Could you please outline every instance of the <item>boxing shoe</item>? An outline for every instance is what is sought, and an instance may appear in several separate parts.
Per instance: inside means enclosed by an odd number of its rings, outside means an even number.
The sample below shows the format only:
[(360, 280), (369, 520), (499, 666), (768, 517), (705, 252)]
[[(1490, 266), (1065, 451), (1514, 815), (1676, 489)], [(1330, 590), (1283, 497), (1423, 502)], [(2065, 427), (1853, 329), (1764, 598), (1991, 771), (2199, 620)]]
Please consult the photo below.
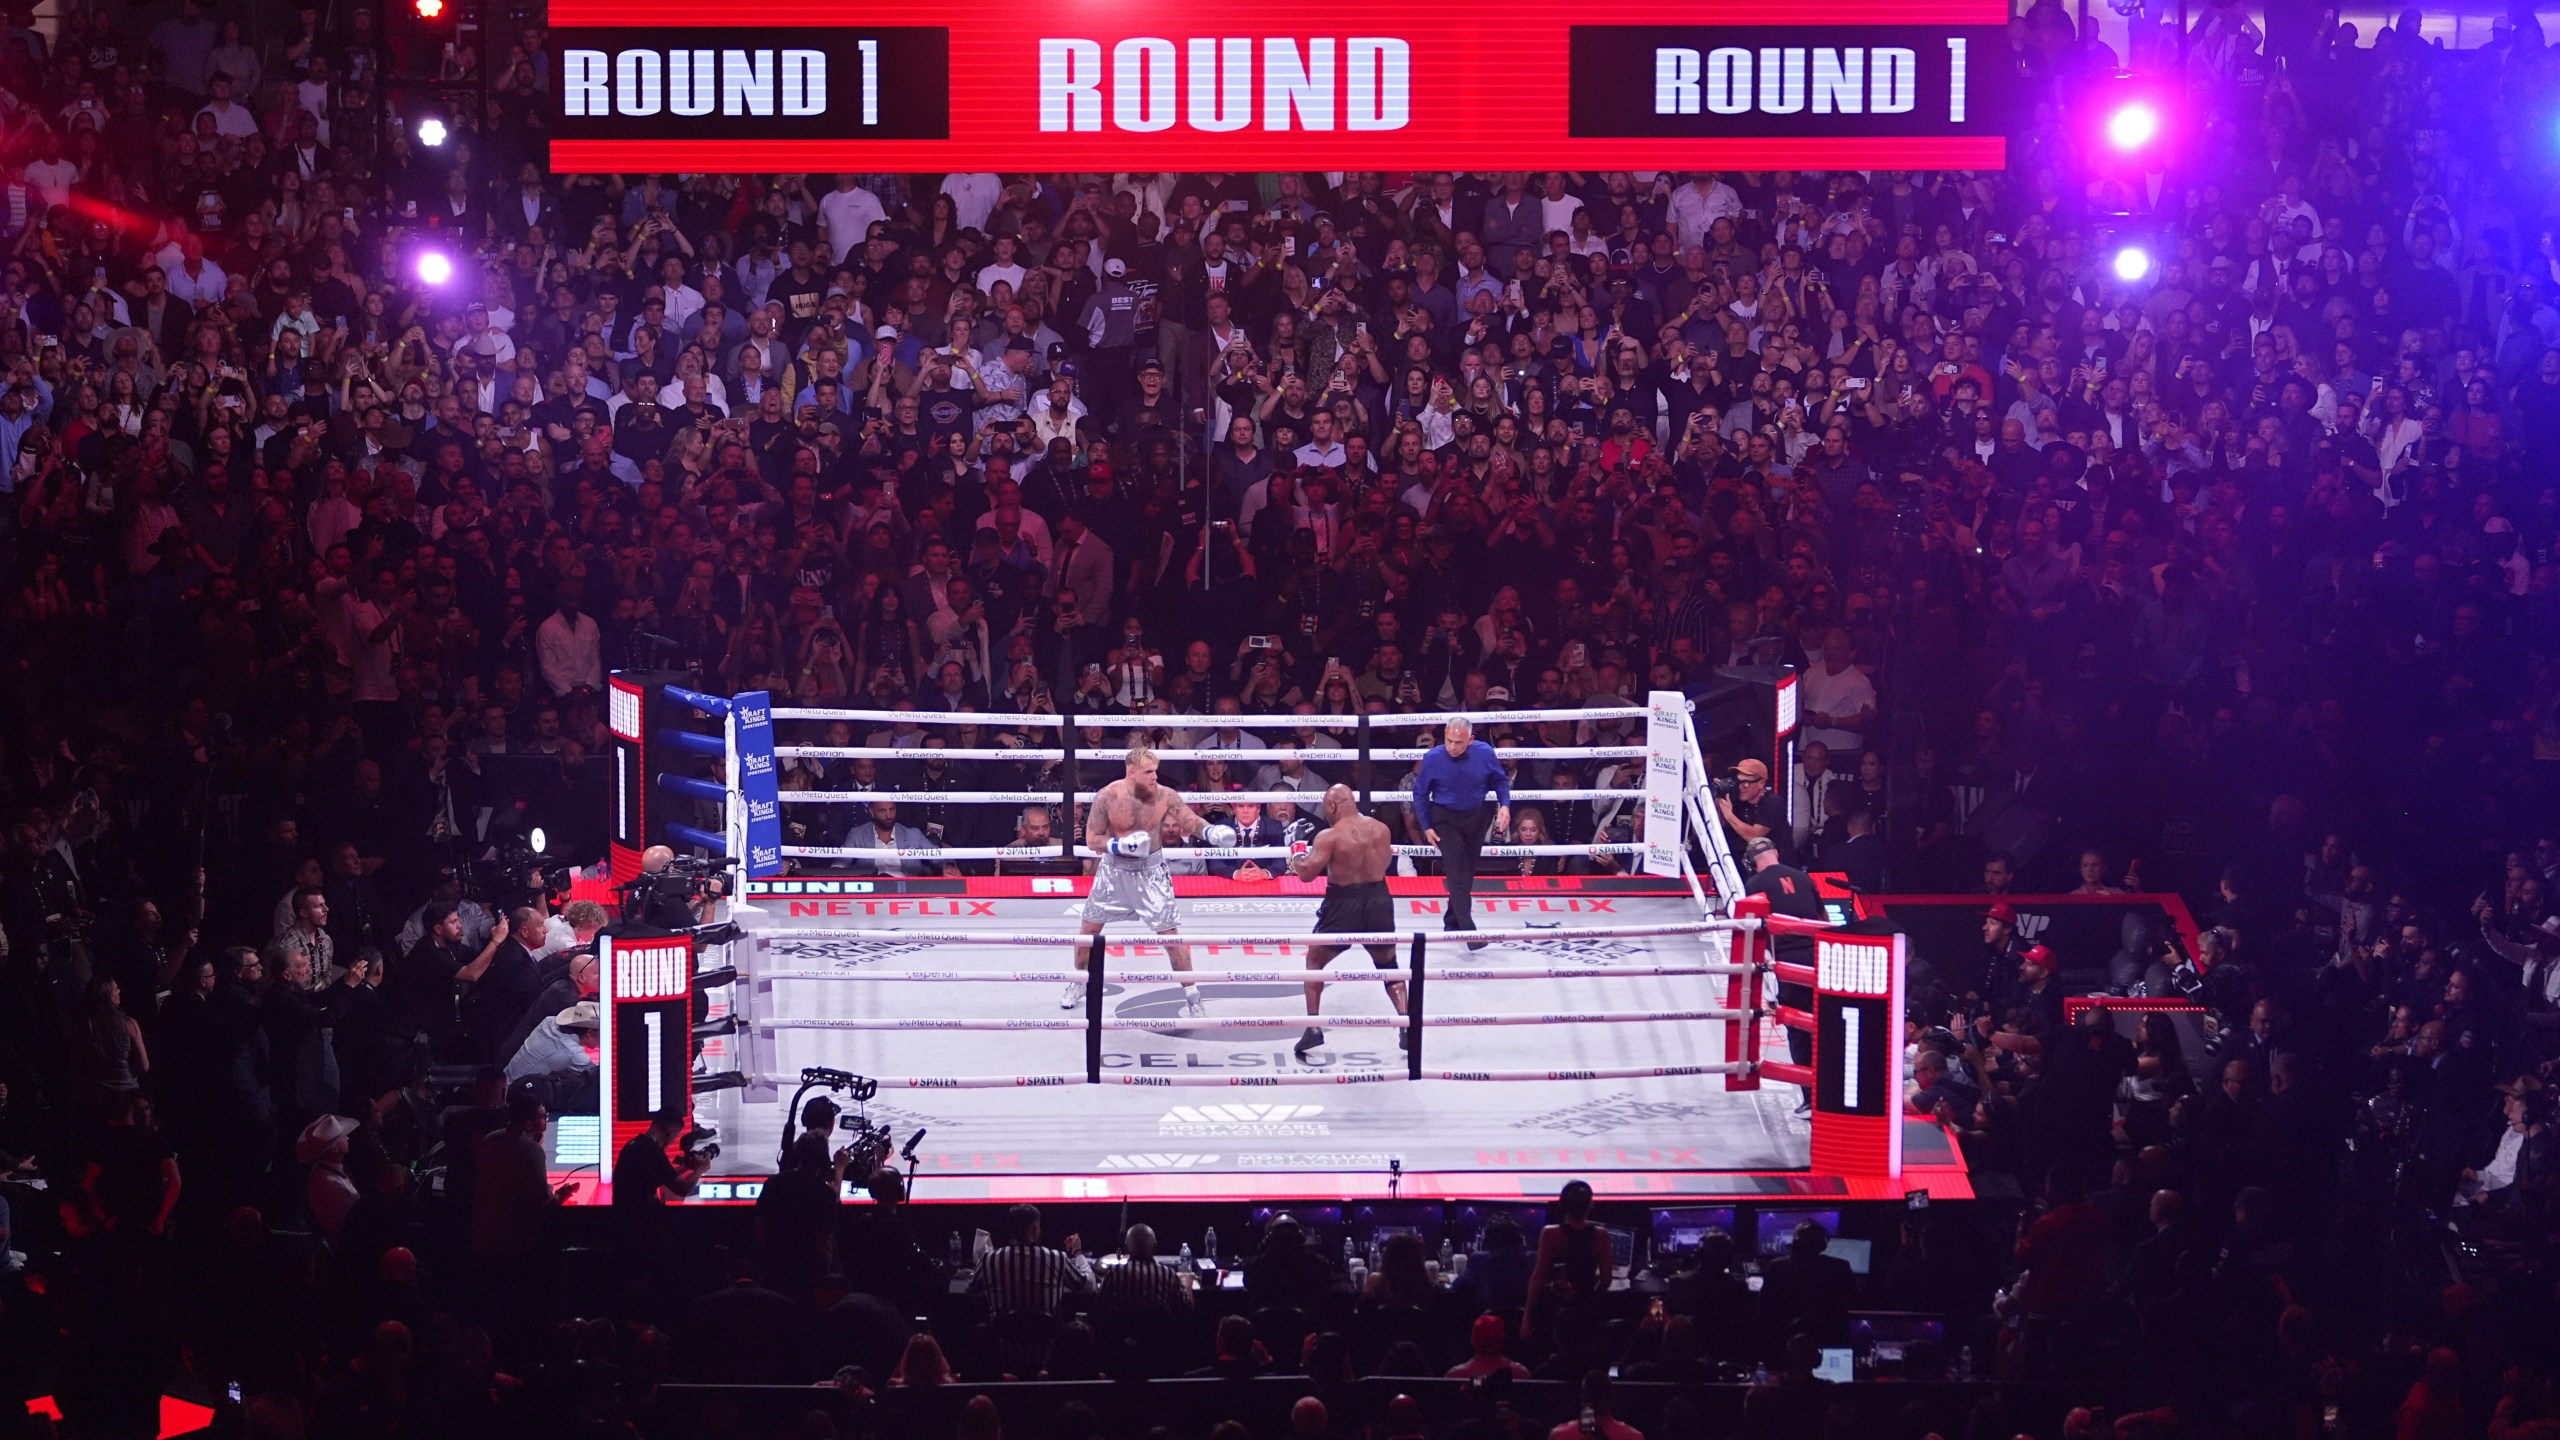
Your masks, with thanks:
[(1081, 1008), (1087, 1003), (1086, 981), (1079, 979), (1066, 980), (1058, 1006), (1063, 1010), (1071, 1010)]
[(1300, 1039), (1293, 1048), (1293, 1052), (1299, 1060), (1304, 1061), (1309, 1052), (1325, 1044), (1325, 1034), (1321, 1027), (1309, 1026), (1304, 1031)]
[(1197, 986), (1185, 988), (1180, 1013), (1187, 1018), (1206, 1018), (1208, 1013)]

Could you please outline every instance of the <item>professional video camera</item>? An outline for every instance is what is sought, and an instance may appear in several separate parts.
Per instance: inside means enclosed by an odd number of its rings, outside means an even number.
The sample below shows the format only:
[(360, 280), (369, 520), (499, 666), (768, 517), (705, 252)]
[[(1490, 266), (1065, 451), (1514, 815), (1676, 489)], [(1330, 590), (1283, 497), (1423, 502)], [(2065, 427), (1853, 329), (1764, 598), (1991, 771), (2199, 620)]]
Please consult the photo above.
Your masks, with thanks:
[(618, 887), (623, 921), (650, 924), (671, 930), (695, 924), (697, 901), (728, 894), (724, 860), (678, 855), (662, 871), (642, 873)]
[(718, 1133), (716, 1129), (698, 1126), (689, 1126), (679, 1139), (678, 1148), (693, 1168), (706, 1170), (722, 1153), (716, 1138)]
[(501, 830), (487, 845), (465, 850), (453, 867), (467, 893), (502, 911), (538, 903), (545, 909), (555, 909), (568, 890), (573, 865), (546, 855), (547, 838), (541, 826), (529, 831)]
[(822, 1067), (809, 1067), (802, 1070), (801, 1082), (785, 1115), (780, 1155), (787, 1158), (797, 1137), (797, 1123), (804, 1099), (811, 1090), (821, 1088), (841, 1092), (850, 1103), (837, 1117), (839, 1148), (851, 1152), (844, 1173), (861, 1183), (883, 1167), (895, 1147), (890, 1127), (870, 1121), (864, 1108), (877, 1092), (877, 1081), (848, 1072)]

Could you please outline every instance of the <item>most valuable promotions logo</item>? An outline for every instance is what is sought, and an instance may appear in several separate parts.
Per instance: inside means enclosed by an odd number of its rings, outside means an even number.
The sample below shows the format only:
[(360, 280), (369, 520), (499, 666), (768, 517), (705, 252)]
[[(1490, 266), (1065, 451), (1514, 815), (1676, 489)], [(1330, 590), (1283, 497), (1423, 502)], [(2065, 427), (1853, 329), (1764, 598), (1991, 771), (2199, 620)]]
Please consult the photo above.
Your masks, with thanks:
[(1326, 1107), (1313, 1104), (1241, 1104), (1175, 1105), (1158, 1120), (1160, 1137), (1246, 1139), (1321, 1137), (1331, 1135), (1329, 1124), (1315, 1119)]

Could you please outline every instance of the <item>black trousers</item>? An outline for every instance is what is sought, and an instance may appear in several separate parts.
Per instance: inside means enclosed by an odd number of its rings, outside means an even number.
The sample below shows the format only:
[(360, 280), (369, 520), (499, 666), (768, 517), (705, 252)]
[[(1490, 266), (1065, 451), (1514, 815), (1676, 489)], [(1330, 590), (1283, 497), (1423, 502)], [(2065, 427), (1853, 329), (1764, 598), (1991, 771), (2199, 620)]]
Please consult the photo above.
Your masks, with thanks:
[[(1813, 1037), (1810, 1032), (1790, 1025), (1783, 1027), (1790, 1059), (1794, 1064), (1810, 1066), (1813, 1056)], [(1778, 1001), (1782, 1005), (1810, 1012), (1816, 1002), (1812, 987), (1781, 982), (1778, 987)]]
[(1493, 806), (1481, 805), (1464, 811), (1433, 805), (1425, 827), (1438, 833), (1442, 872), (1447, 899), (1443, 915), (1443, 931), (1476, 929), (1472, 913), (1472, 889), (1482, 848), (1491, 825)]

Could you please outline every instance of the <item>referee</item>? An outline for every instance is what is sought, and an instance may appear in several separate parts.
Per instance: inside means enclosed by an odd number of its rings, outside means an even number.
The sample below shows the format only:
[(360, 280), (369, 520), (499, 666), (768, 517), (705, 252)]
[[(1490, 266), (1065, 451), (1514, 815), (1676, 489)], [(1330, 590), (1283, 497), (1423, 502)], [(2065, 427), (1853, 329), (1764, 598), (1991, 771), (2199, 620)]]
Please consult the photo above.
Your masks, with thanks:
[[(1471, 896), (1480, 851), (1488, 831), (1488, 809), (1493, 829), (1507, 829), (1510, 822), (1510, 781), (1492, 745), (1474, 741), (1471, 721), (1462, 716), (1449, 719), (1444, 728), (1444, 744), (1426, 753), (1419, 767), (1412, 794), (1414, 810), (1427, 841), (1440, 849), (1446, 900), (1443, 931), (1474, 931)], [(1486, 942), (1470, 942), (1469, 951), (1481, 950)]]

